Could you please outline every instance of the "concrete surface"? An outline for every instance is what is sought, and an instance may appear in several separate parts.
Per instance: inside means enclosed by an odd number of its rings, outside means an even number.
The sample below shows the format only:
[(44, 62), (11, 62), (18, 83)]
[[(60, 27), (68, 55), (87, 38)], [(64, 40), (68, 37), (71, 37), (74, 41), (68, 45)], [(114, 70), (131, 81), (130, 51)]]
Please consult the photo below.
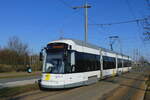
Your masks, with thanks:
[(24, 77), (16, 78), (12, 78), (0, 79), (0, 88), (8, 87), (19, 86), (24, 85), (36, 83), (34, 82), (36, 81), (41, 78), (39, 77), (41, 76), (30, 76), (28, 77)]

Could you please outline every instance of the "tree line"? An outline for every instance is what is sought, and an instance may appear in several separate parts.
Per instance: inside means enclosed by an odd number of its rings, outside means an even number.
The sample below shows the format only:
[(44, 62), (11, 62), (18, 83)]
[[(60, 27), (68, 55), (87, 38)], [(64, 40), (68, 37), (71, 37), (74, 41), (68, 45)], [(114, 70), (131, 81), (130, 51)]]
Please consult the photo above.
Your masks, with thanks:
[(12, 37), (10, 37), (6, 45), (7, 46), (1, 47), (0, 48), (0, 72), (4, 72), (17, 71), (17, 72), (20, 71), (26, 71), (27, 67), (27, 65), (32, 66), (30, 67), (34, 70), (40, 70), (41, 68), (41, 61), (40, 63), (38, 54), (31, 54), (30, 49), (29, 51), (29, 46), (25, 43), (22, 42), (18, 37), (14, 36)]

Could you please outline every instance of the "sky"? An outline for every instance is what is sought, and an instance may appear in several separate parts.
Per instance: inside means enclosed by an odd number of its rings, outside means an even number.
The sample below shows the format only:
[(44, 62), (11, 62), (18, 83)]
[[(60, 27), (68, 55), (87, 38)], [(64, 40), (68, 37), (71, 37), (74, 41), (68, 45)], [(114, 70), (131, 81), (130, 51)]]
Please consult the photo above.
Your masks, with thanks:
[[(75, 10), (70, 7), (76, 6), (80, 6), (84, 4), (84, 0), (0, 0), (0, 46), (2, 47), (6, 45), (9, 38), (13, 36), (17, 36), (25, 43), (29, 45), (31, 51), (35, 53), (39, 53), (41, 49), (49, 42), (53, 40), (59, 39), (61, 37), (68, 38), (72, 38), (82, 40), (84, 40), (84, 9), (77, 9)], [(143, 33), (143, 29), (141, 25), (136, 23), (119, 24), (119, 25), (104, 26), (102, 27), (89, 25), (92, 24), (102, 24), (116, 22), (132, 20), (140, 18), (144, 18), (150, 15), (150, 8), (145, 0), (87, 0), (89, 5), (93, 6), (88, 9), (88, 25), (89, 23), (88, 30), (88, 42), (94, 44), (109, 49), (109, 36), (119, 36), (120, 42), (116, 41), (114, 45), (114, 50), (120, 53), (120, 48), (122, 48), (122, 52), (127, 55), (132, 56), (136, 48), (140, 54), (144, 56), (150, 60), (150, 43), (146, 43), (142, 41)]]

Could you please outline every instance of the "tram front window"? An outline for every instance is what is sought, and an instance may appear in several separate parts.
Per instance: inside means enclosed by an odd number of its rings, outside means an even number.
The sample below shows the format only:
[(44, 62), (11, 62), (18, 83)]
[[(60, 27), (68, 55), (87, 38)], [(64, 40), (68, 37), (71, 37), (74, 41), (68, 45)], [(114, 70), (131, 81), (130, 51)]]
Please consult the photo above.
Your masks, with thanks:
[(64, 64), (62, 55), (64, 54), (58, 54), (60, 53), (54, 54), (49, 54), (51, 53), (47, 54), (45, 65), (43, 71), (47, 73), (61, 74), (64, 73)]

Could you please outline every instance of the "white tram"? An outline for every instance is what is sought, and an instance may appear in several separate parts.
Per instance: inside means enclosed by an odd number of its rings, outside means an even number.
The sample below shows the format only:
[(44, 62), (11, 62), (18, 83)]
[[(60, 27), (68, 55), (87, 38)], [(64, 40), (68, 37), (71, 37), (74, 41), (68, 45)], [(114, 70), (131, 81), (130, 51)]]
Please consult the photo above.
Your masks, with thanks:
[(83, 41), (71, 39), (62, 39), (54, 41), (53, 41), (47, 44), (47, 46), (43, 49), (42, 50), (40, 54), (40, 57), (43, 62), (42, 75), (41, 80), (39, 80), (39, 84), (40, 88), (67, 88), (79, 86), (86, 85), (97, 82), (98, 80), (108, 76), (112, 76), (117, 74), (121, 72), (126, 72), (130, 70), (131, 68), (131, 60), (132, 59), (127, 56), (107, 50), (91, 44), (83, 42)]

